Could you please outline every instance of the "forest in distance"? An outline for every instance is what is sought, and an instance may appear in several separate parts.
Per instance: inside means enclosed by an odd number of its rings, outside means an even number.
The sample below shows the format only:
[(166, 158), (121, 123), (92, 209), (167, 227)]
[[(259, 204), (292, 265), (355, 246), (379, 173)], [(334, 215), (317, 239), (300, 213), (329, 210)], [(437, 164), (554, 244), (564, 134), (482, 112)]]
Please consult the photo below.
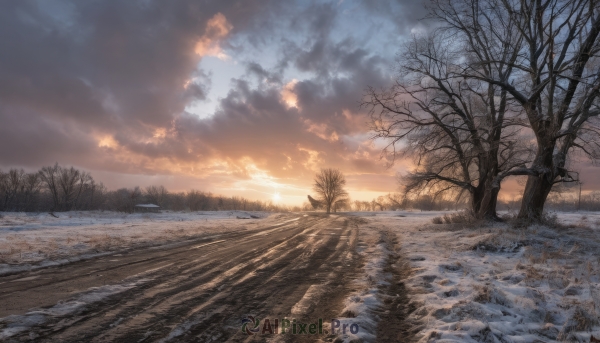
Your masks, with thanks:
[[(250, 200), (243, 197), (235, 196), (229, 197), (193, 189), (185, 192), (173, 192), (160, 185), (143, 188), (135, 186), (109, 191), (102, 182), (97, 182), (90, 173), (71, 167), (64, 167), (57, 164), (41, 168), (40, 171), (28, 173), (21, 169), (0, 170), (0, 211), (9, 212), (29, 212), (105, 210), (132, 213), (136, 204), (149, 203), (159, 205), (163, 210), (180, 211), (221, 211), (233, 210), (256, 211), (314, 211), (308, 200), (300, 206), (288, 206), (267, 201)], [(368, 201), (349, 200), (337, 211), (369, 211), (404, 210), (410, 209), (425, 211), (457, 210), (468, 209), (468, 197), (459, 198), (433, 195), (424, 193), (408, 195), (398, 192), (391, 192)], [(547, 210), (564, 211), (600, 211), (600, 191), (594, 191), (579, 195), (579, 187), (562, 187), (551, 193), (546, 204)], [(520, 207), (521, 198), (499, 199), (497, 206), (499, 211), (515, 211)]]

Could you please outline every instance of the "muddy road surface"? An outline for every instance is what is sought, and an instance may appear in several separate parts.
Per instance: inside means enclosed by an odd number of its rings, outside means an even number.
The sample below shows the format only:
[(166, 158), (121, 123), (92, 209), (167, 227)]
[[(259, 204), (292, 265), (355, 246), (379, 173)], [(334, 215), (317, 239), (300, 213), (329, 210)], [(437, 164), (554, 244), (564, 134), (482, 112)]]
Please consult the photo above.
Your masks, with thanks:
[[(343, 300), (352, 290), (350, 280), (360, 272), (362, 262), (356, 252), (357, 230), (344, 216), (286, 215), (278, 224), (247, 231), (221, 234), (159, 247), (133, 250), (69, 264), (0, 278), (0, 341), (13, 342), (29, 341), (46, 342), (165, 342), (326, 341), (332, 338), (325, 333), (316, 336), (270, 335), (249, 335), (242, 333), (242, 317), (279, 319), (286, 318), (306, 323), (316, 323), (323, 317), (327, 330), (330, 319), (340, 314)], [(251, 323), (246, 328), (255, 329)]]

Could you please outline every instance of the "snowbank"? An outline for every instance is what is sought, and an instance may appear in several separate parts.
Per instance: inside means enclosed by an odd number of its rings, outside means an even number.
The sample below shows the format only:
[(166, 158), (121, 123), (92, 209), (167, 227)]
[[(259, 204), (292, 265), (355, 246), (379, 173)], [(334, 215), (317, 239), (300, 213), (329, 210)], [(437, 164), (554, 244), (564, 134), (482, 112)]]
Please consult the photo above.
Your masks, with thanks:
[[(433, 225), (430, 220), (440, 214), (386, 212), (368, 218), (370, 227), (387, 227), (399, 236), (402, 251), (410, 261), (412, 273), (406, 281), (414, 310), (409, 318), (418, 328), (418, 342), (546, 342), (568, 341), (589, 342), (592, 335), (600, 339), (600, 213), (558, 213), (558, 221), (567, 226), (560, 228), (550, 228), (543, 226), (532, 226), (528, 228), (513, 228), (507, 224), (494, 224), (477, 227), (462, 227), (458, 224)], [(375, 253), (370, 260), (375, 261), (381, 257)]]

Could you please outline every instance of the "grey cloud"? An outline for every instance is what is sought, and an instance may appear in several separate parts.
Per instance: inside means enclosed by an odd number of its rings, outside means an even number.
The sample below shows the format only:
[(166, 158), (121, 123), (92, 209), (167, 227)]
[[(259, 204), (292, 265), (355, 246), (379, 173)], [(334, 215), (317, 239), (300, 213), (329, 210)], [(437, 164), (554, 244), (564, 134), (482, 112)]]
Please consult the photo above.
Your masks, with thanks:
[(360, 0), (364, 9), (377, 18), (384, 18), (393, 23), (396, 27), (398, 31), (398, 34), (410, 34), (410, 30), (425, 18), (427, 13), (426, 6), (429, 0), (403, 0), (381, 1)]
[[(204, 32), (207, 20), (220, 11), (233, 24), (234, 30), (240, 31), (260, 26), (253, 22), (253, 17), (264, 15), (263, 5), (270, 6), (266, 1), (215, 1), (204, 3), (192, 1), (119, 1), (53, 2), (61, 6), (54, 8), (44, 1), (19, 1), (2, 1), (0, 16), (0, 102), (6, 105), (5, 109), (26, 111), (31, 114), (3, 122), (5, 126), (25, 127), (37, 118), (56, 119), (55, 126), (69, 121), (131, 138), (147, 136), (153, 127), (168, 127), (175, 116), (183, 111), (188, 102), (205, 100), (210, 83), (207, 76), (196, 70), (199, 57), (193, 53), (195, 44)], [(191, 75), (200, 80), (189, 84), (187, 88), (182, 87)], [(5, 135), (0, 142), (7, 144)], [(22, 150), (25, 155), (33, 152)]]
[(259, 81), (266, 80), (270, 83), (281, 83), (281, 73), (275, 72), (270, 72), (264, 69), (259, 63), (255, 62), (247, 62), (247, 71), (248, 73), (256, 76), (259, 80)]
[[(148, 160), (162, 158), (174, 163), (208, 161), (215, 158), (225, 159), (244, 173), (240, 160), (247, 156), (274, 175), (289, 178), (308, 176), (311, 156), (308, 150), (320, 152), (325, 162), (333, 166), (346, 166), (348, 170), (370, 172), (379, 169), (378, 163), (352, 157), (359, 147), (340, 136), (363, 132), (365, 118), (360, 114), (348, 118), (344, 111), (358, 112), (358, 101), (366, 85), (381, 85), (388, 81), (385, 76), (387, 60), (350, 38), (331, 37), (340, 15), (335, 2), (305, 7), (299, 14), (289, 3), (274, 1), (116, 1), (59, 2), (64, 7), (49, 9), (47, 3), (26, 0), (17, 2), (3, 1), (0, 16), (0, 109), (0, 165), (14, 164), (36, 166), (55, 162), (77, 164), (113, 171), (153, 173)], [(200, 57), (193, 53), (195, 45), (204, 32), (208, 20), (220, 11), (234, 27), (230, 37), (224, 44), (235, 52), (244, 52), (245, 44), (264, 45), (274, 29), (288, 29), (277, 36), (286, 38), (277, 42), (281, 53), (278, 64), (269, 70), (255, 60), (246, 64), (247, 74), (269, 80), (269, 85), (254, 86), (246, 80), (236, 80), (229, 95), (219, 101), (219, 109), (212, 118), (202, 119), (185, 112), (186, 104), (206, 100), (212, 75), (196, 70)], [(292, 66), (311, 75), (295, 85), (299, 108), (289, 108), (280, 98), (285, 71)], [(99, 147), (93, 135), (108, 134), (129, 154), (140, 156), (140, 161), (115, 159), (112, 149)], [(322, 125), (323, 134), (337, 133), (339, 141), (328, 141), (310, 128), (311, 124)], [(171, 128), (162, 139), (152, 140), (155, 128)], [(367, 154), (376, 155), (376, 151), (364, 148)]]

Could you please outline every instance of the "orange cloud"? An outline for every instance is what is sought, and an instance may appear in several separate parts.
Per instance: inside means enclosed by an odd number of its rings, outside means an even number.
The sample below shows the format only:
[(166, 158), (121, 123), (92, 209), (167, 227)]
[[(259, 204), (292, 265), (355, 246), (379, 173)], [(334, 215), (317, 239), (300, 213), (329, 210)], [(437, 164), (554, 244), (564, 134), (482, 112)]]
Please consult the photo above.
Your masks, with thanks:
[(294, 107), (298, 108), (298, 103), (297, 105), (298, 100), (297, 96), (294, 92), (294, 87), (297, 83), (298, 82), (295, 78), (293, 80), (289, 82), (282, 88), (281, 92), (281, 96), (284, 102), (288, 107), (289, 108)]
[(115, 139), (111, 136), (109, 135), (105, 135), (107, 136), (100, 137), (98, 141), (98, 147), (103, 148), (115, 148), (119, 145), (118, 144)]
[(207, 23), (205, 32), (198, 41), (195, 48), (195, 53), (201, 56), (215, 56), (221, 59), (227, 59), (228, 57), (222, 50), (220, 46), (220, 41), (227, 36), (233, 27), (222, 13), (216, 13)]
[(335, 131), (330, 128), (324, 123), (315, 123), (309, 119), (305, 119), (304, 121), (307, 126), (307, 131), (314, 134), (320, 138), (327, 141), (332, 142), (339, 141), (339, 136)]

